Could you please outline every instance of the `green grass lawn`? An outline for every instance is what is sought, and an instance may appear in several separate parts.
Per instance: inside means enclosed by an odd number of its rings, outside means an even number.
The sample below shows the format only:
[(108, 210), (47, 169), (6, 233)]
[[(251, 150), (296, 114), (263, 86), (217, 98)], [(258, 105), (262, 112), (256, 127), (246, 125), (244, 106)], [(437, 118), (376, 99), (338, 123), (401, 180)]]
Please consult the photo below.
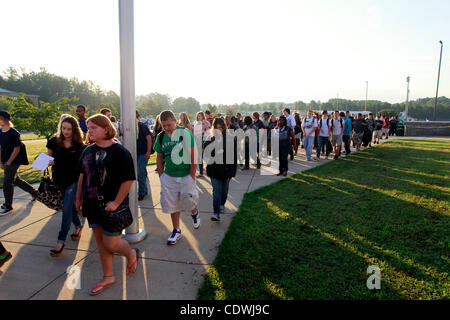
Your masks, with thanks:
[[(29, 141), (22, 139), (27, 149), (27, 153), (30, 164), (26, 166), (20, 166), (18, 174), (19, 174), (21, 178), (30, 183), (34, 183), (39, 182), (42, 175), (42, 172), (31, 167), (31, 165), (38, 155), (43, 152), (45, 153), (47, 152), (46, 143), (47, 143), (45, 139), (40, 141)], [(153, 153), (148, 161), (148, 165), (156, 164), (156, 153)], [(0, 187), (3, 188), (3, 180), (4, 174), (3, 170), (0, 170)]]
[[(298, 174), (245, 195), (244, 199), (221, 245), (217, 256), (206, 277), (203, 285), (198, 294), (200, 299), (448, 299), (450, 288), (449, 272), (450, 268), (450, 141), (410, 140), (395, 140)], [(369, 290), (366, 285), (368, 277), (367, 269), (372, 264), (381, 268), (381, 290)]]
[(22, 141), (35, 140), (46, 139), (35, 134), (21, 134), (21, 139)]

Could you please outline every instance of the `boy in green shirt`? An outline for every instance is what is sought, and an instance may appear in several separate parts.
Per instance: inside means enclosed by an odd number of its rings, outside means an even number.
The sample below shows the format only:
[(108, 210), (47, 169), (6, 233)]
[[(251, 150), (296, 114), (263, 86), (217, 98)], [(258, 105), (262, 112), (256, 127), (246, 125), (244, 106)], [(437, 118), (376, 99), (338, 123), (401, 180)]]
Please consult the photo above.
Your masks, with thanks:
[(172, 223), (174, 229), (168, 240), (168, 245), (174, 245), (181, 238), (180, 221), (180, 211), (190, 211), (193, 221), (193, 225), (195, 229), (199, 228), (200, 224), (199, 212), (197, 207), (199, 196), (196, 184), (195, 176), (197, 165), (195, 161), (196, 157), (196, 148), (194, 136), (190, 131), (177, 125), (176, 118), (172, 111), (163, 111), (160, 115), (160, 121), (164, 130), (156, 137), (154, 149), (157, 153), (157, 168), (161, 183), (161, 203), (163, 213), (171, 214)]

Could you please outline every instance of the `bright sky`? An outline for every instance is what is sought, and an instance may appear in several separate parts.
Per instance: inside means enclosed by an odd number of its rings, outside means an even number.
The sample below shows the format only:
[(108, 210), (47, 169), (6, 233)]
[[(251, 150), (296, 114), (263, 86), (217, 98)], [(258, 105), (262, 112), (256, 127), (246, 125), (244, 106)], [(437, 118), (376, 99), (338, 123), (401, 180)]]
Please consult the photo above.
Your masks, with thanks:
[[(326, 101), (330, 98), (365, 99), (366, 81), (369, 81), (369, 99), (397, 102), (406, 100), (406, 77), (411, 76), (410, 99), (435, 96), (440, 48), (439, 39), (444, 45), (439, 96), (450, 96), (450, 0), (378, 0), (188, 0), (135, 0), (135, 51), (136, 95), (157, 92), (169, 94), (173, 98), (180, 96), (197, 98), (201, 104), (210, 103), (217, 104), (308, 101), (313, 100)], [(0, 52), (0, 70), (4, 71), (8, 66), (25, 67), (27, 71), (38, 71), (40, 66), (61, 76), (90, 80), (108, 90), (120, 91), (118, 0), (2, 0), (0, 26), (2, 33), (2, 44)]]

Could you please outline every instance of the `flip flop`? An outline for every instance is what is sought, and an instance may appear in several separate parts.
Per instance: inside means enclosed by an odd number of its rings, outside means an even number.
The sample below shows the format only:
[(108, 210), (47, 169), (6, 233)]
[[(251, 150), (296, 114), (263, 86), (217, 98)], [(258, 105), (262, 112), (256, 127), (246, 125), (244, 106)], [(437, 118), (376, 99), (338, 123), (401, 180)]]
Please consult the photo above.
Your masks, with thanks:
[[(137, 265), (139, 258), (139, 253), (140, 253), (139, 249), (135, 248), (134, 250), (136, 251), (136, 259), (132, 264), (127, 266), (127, 275), (128, 275), (132, 274), (136, 272), (138, 266)], [(134, 271), (135, 272), (130, 272), (130, 271), (136, 264), (136, 267)]]
[[(96, 284), (94, 288), (90, 291), (89, 295), (94, 296), (95, 296), (99, 294), (104, 291), (104, 290), (116, 282), (113, 282), (113, 283), (102, 285), (99, 283)], [(96, 289), (100, 289), (101, 290), (96, 290)], [(97, 291), (94, 291), (95, 290)]]

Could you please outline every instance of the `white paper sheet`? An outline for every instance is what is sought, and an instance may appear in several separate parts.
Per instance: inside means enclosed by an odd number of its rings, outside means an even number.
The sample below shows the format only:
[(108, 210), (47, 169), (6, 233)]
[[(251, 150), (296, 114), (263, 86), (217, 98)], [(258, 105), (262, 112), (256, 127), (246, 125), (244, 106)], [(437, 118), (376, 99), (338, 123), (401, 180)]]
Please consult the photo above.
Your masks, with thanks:
[(50, 162), (50, 161), (54, 160), (54, 158), (44, 153), (41, 153), (32, 164), (32, 167), (41, 171), (44, 171), (48, 166)]

